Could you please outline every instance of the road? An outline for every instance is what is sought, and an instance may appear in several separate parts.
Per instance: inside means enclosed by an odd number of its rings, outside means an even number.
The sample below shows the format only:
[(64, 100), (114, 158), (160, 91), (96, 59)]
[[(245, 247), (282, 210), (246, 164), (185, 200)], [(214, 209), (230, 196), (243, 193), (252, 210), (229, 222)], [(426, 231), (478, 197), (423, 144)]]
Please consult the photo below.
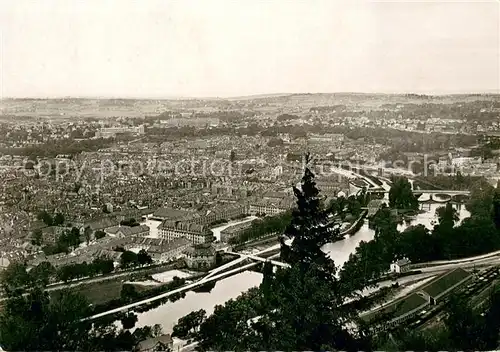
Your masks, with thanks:
[(500, 257), (491, 257), (487, 258), (464, 262), (455, 263), (439, 265), (434, 266), (415, 269), (423, 272), (424, 273), (428, 273), (454, 269), (459, 267), (462, 268), (470, 268), (486, 266), (495, 265), (500, 265)]
[(424, 263), (420, 263), (414, 266), (414, 268), (417, 268), (417, 265), (434, 265), (445, 264), (462, 263), (488, 258), (494, 257), (496, 256), (500, 256), (500, 251), (495, 251), (493, 252), (487, 253), (482, 255), (471, 257), (460, 259), (446, 261), (446, 260), (439, 261), (435, 261)]
[[(229, 253), (240, 256), (241, 257), (237, 259), (214, 269), (210, 270), (208, 275), (207, 275), (200, 281), (204, 281), (212, 277), (218, 273), (223, 271), (248, 259), (249, 258), (249, 254), (245, 253), (239, 253), (227, 252)], [(250, 256), (258, 256), (268, 252), (273, 251), (280, 248), (281, 244), (277, 244), (270, 247), (260, 251), (254, 254), (250, 254)]]

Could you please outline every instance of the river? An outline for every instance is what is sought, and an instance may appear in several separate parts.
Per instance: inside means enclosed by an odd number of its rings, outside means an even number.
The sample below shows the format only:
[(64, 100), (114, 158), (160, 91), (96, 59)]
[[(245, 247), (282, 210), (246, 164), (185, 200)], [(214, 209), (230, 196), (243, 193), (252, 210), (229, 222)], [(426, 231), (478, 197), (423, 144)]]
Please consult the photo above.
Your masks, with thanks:
[[(236, 297), (247, 290), (260, 284), (263, 276), (259, 273), (250, 271), (246, 271), (217, 282), (214, 289), (209, 293), (203, 293), (187, 292), (186, 297), (173, 303), (169, 302), (147, 312), (138, 314), (138, 319), (137, 328), (147, 325), (162, 324), (165, 333), (170, 333), (179, 318), (193, 311), (201, 309), (205, 309), (209, 315), (212, 313), (215, 305), (219, 304), (223, 304), (228, 300)], [(374, 235), (374, 231), (368, 228), (368, 221), (365, 220), (364, 225), (354, 234), (345, 238), (344, 240), (333, 243), (326, 244), (323, 248), (335, 262), (337, 266), (342, 267), (344, 263), (348, 260), (350, 254), (353, 253), (361, 241), (369, 241), (373, 239)], [(422, 224), (431, 229), (436, 218), (435, 211), (438, 207), (444, 205), (435, 203), (430, 205), (430, 210), (417, 215), (413, 221), (399, 225), (397, 229), (402, 230), (411, 225)], [(463, 205), (459, 211), (460, 220), (462, 220), (470, 215)]]

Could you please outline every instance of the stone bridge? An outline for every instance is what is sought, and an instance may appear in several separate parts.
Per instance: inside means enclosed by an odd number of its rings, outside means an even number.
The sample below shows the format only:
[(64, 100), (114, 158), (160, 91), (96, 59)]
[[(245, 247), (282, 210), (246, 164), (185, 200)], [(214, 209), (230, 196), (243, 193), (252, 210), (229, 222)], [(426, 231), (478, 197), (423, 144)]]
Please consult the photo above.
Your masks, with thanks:
[[(416, 189), (412, 191), (414, 195), (418, 196), (418, 200), (422, 203), (426, 202), (430, 202), (447, 203), (445, 202), (453, 201), (453, 197), (460, 196), (469, 196), (471, 191), (465, 190), (432, 190), (420, 189)], [(387, 201), (389, 190), (378, 188), (376, 189), (368, 189), (366, 193), (377, 194), (383, 194)], [(439, 197), (441, 195), (444, 197)]]
[[(466, 190), (432, 190), (414, 189), (413, 192), (415, 194), (431, 194), (429, 195), (438, 194), (443, 194), (452, 196), (457, 195), (470, 195), (470, 191)], [(381, 188), (377, 188), (379, 189), (367, 189), (367, 193), (389, 193), (389, 190), (388, 190)]]

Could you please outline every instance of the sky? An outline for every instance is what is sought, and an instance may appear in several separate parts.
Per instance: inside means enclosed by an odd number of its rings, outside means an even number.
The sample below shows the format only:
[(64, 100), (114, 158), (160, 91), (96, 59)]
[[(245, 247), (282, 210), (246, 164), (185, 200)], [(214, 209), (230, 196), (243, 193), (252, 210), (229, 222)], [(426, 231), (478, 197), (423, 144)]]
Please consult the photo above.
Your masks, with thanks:
[(139, 1), (117, 0), (0, 0), (0, 96), (5, 97), (121, 97), (158, 98), (181, 97), (226, 97), (278, 93), (357, 92), (444, 94), (452, 93), (489, 92), (500, 93), (500, 1), (438, 1), (302, 0), (196, 0), (169, 1), (143, 0)]

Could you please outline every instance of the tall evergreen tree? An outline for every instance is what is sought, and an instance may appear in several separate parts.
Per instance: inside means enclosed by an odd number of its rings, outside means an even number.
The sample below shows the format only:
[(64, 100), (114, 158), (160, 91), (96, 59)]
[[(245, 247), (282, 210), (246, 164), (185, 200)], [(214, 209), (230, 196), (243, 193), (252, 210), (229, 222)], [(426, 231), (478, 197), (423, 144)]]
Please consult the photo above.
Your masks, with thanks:
[[(223, 307), (216, 307), (214, 314), (201, 324), (198, 337), (200, 350), (282, 350), (286, 351), (299, 350), (366, 350), (370, 347), (363, 335), (349, 330), (346, 323), (353, 318), (351, 310), (343, 304), (345, 298), (339, 281), (335, 276), (335, 264), (321, 249), (322, 245), (338, 238), (339, 230), (329, 222), (314, 181), (314, 174), (306, 167), (300, 190), (294, 189), (297, 200), (297, 209), (293, 212), (291, 221), (282, 240), (282, 256), (291, 264), (291, 268), (279, 269), (274, 273), (269, 263), (264, 265), (264, 279), (258, 290), (252, 290), (235, 300), (231, 300)], [(294, 239), (290, 246), (284, 241), (286, 236)]]
[[(328, 212), (324, 209), (318, 189), (314, 180), (314, 173), (309, 169), (310, 155), (306, 154), (306, 165), (302, 179), (300, 189), (294, 186), (293, 190), (297, 199), (297, 207), (293, 210), (291, 222), (284, 232), (284, 237), (281, 238), (281, 249), (282, 259), (291, 264), (300, 264), (304, 269), (308, 269), (312, 265), (324, 269), (331, 274), (335, 272), (335, 267), (333, 262), (320, 248), (325, 244), (340, 239), (339, 228), (332, 225), (328, 217)], [(285, 243), (285, 238), (289, 238), (294, 241), (290, 245)]]
[(500, 230), (500, 189), (496, 188), (495, 193), (493, 199), (493, 220), (495, 224), (496, 228)]
[(438, 218), (439, 224), (439, 226), (449, 229), (453, 228), (454, 224), (460, 220), (459, 216), (457, 211), (450, 202), (445, 205), (436, 209), (436, 214)]

